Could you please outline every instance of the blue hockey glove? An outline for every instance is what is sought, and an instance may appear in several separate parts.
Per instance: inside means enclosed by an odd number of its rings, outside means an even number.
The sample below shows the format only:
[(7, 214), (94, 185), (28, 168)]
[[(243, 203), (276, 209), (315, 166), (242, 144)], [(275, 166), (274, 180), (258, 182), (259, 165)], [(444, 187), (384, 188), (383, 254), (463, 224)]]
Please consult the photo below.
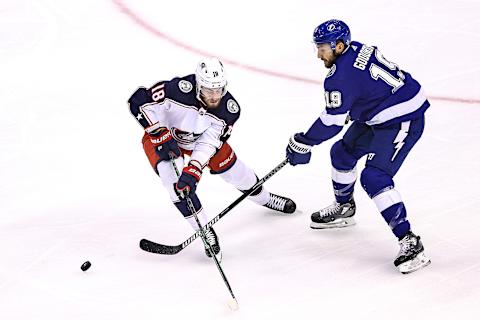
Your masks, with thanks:
[(294, 166), (300, 164), (306, 164), (310, 161), (311, 155), (311, 150), (312, 146), (307, 143), (308, 139), (304, 138), (302, 133), (298, 133), (291, 136), (286, 151), (286, 156), (290, 164)]
[(192, 163), (192, 160), (183, 170), (178, 181), (175, 185), (175, 189), (179, 197), (183, 198), (187, 195), (191, 195), (195, 193), (197, 185), (202, 175), (202, 169), (198, 166)]
[(168, 128), (162, 127), (152, 133), (149, 133), (148, 135), (155, 149), (156, 154), (158, 155), (161, 161), (171, 160), (169, 158), (177, 158), (182, 154), (175, 139), (173, 139), (171, 132)]

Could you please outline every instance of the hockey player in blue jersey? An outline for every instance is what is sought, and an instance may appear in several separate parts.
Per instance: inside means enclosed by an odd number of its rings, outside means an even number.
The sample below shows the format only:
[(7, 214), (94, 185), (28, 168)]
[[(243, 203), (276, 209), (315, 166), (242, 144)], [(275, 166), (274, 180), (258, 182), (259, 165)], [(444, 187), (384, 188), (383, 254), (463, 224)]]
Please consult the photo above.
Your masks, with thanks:
[(428, 265), (431, 261), (424, 255), (424, 248), (419, 237), (412, 232), (404, 204), (399, 193), (395, 188), (393, 178), (409, 153), (421, 136), (424, 128), (424, 113), (430, 105), (420, 85), (412, 76), (384, 57), (376, 47), (351, 40), (351, 34), (347, 25), (339, 20), (330, 20), (321, 24), (314, 30), (313, 39), (317, 49), (317, 55), (329, 70), (324, 83), (326, 107), (319, 117), (307, 131), (295, 134), (290, 138), (287, 148), (287, 156), (291, 165), (305, 164), (310, 161), (312, 146), (317, 145), (337, 135), (348, 122), (353, 121), (342, 139), (336, 142), (331, 149), (332, 176), (335, 199), (333, 204), (312, 214), (311, 228), (317, 229), (345, 227), (354, 225), (355, 204), (353, 193), (357, 175), (356, 164), (361, 157), (367, 156), (365, 168), (361, 172), (360, 183), (375, 204), (394, 234), (399, 240), (400, 250), (394, 262), (395, 266), (403, 273), (409, 273)]

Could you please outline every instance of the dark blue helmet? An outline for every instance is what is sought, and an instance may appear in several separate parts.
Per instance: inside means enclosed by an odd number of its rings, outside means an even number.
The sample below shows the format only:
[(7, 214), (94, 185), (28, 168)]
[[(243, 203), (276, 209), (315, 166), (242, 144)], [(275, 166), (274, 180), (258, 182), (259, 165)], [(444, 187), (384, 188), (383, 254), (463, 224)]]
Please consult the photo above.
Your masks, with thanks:
[(337, 40), (341, 40), (347, 46), (349, 45), (351, 40), (351, 36), (349, 28), (344, 22), (340, 20), (333, 19), (322, 23), (316, 27), (313, 33), (313, 42), (316, 44), (326, 43), (330, 43), (332, 50), (335, 50)]

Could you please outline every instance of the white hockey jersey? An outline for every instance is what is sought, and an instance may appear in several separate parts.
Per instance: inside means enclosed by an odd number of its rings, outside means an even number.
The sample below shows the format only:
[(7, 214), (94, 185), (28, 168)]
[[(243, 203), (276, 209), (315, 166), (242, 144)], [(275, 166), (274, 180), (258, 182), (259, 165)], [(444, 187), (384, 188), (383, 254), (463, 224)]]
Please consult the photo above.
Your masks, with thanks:
[(240, 108), (237, 102), (229, 92), (223, 96), (218, 107), (214, 108), (206, 108), (196, 97), (196, 90), (195, 75), (192, 74), (182, 78), (175, 78), (169, 81), (162, 81), (147, 89), (143, 87), (138, 88), (128, 101), (131, 113), (145, 130), (148, 133), (160, 127), (166, 127), (170, 129), (174, 138), (183, 149), (192, 151), (191, 160), (196, 160), (204, 167), (215, 153), (230, 136), (233, 125), (240, 116)]

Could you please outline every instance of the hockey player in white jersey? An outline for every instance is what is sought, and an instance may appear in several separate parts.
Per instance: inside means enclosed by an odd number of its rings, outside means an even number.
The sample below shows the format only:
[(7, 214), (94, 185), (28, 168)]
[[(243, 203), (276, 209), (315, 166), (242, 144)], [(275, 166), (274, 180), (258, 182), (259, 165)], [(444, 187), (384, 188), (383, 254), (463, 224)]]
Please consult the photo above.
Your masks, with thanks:
[[(195, 74), (159, 82), (148, 89), (144, 87), (138, 88), (128, 101), (131, 113), (146, 131), (142, 140), (144, 150), (154, 170), (160, 177), (174, 204), (195, 230), (199, 229), (183, 195), (188, 194), (193, 203), (200, 222), (204, 225), (209, 222), (195, 191), (206, 166), (213, 173), (243, 192), (249, 189), (258, 181), (256, 174), (238, 158), (227, 141), (231, 134), (233, 126), (240, 116), (239, 104), (227, 89), (227, 81), (222, 63), (217, 58), (206, 58), (199, 61)], [(279, 212), (290, 214), (295, 211), (296, 205), (291, 199), (268, 192), (265, 188), (261, 187), (248, 198), (258, 204)], [(211, 226), (206, 233), (208, 241), (217, 255), (220, 251), (218, 237)], [(172, 157), (178, 168), (183, 168), (179, 179), (171, 162)], [(185, 156), (189, 156), (189, 162), (184, 163)], [(210, 256), (208, 249), (205, 253)]]

